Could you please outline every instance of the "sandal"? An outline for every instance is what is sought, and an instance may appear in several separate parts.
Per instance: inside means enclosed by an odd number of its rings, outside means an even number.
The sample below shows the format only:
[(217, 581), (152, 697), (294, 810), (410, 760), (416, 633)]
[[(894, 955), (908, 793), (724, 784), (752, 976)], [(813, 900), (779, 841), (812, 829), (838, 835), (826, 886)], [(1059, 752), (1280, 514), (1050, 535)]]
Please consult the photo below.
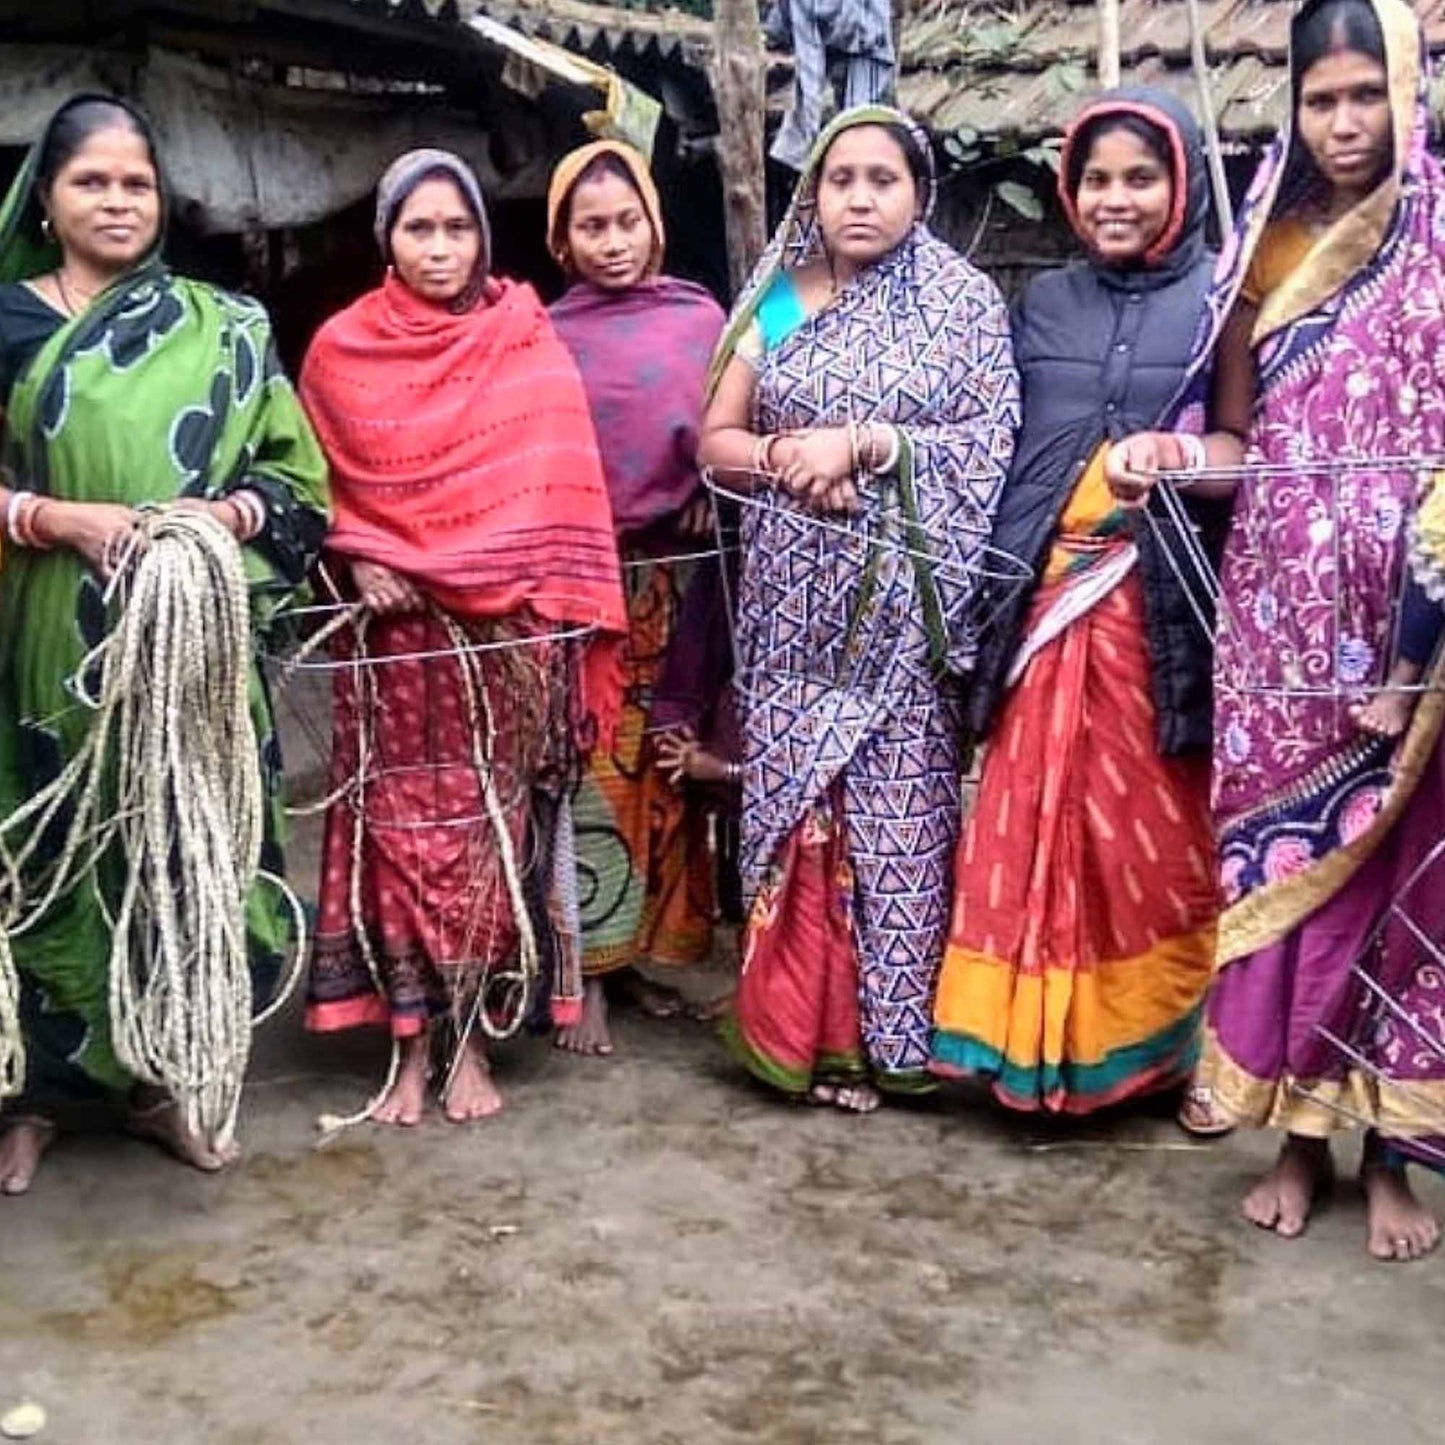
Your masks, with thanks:
[(1176, 1120), (1182, 1130), (1193, 1137), (1201, 1139), (1213, 1139), (1223, 1137), (1233, 1132), (1236, 1126), (1234, 1121), (1216, 1107), (1212, 1089), (1206, 1085), (1192, 1085), (1186, 1089)]

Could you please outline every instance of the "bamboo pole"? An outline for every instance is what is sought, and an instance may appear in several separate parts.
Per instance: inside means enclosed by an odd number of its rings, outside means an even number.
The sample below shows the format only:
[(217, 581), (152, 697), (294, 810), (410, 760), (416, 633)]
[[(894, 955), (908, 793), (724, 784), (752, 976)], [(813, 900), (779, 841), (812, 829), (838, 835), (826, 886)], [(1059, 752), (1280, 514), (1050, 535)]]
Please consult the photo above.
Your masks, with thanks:
[(1214, 105), (1201, 16), (1197, 0), (1188, 0), (1191, 57), (1199, 92), (1200, 114), (1204, 134), (1215, 207), (1222, 238), (1230, 235), (1233, 229), (1233, 212), (1223, 160), (1222, 145)]
[(1117, 87), (1121, 79), (1120, 0), (1098, 0), (1098, 75), (1100, 86), (1105, 89)]
[(766, 61), (757, 0), (714, 0), (713, 86), (720, 122), (718, 158), (723, 188), (730, 279), (734, 295), (742, 288), (766, 241), (764, 128)]

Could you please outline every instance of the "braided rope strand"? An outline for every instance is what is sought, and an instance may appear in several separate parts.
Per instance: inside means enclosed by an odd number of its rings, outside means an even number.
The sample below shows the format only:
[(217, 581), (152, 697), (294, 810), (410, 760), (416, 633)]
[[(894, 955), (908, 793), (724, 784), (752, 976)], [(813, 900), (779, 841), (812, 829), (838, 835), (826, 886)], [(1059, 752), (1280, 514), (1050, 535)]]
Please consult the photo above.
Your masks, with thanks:
[[(107, 590), (106, 601), (119, 601), (114, 627), (77, 670), (77, 693), (95, 714), (80, 747), (60, 776), (0, 825), (0, 1085), (11, 1060), (8, 939), (36, 926), (62, 894), (84, 884), (90, 869), (113, 846), (124, 864), (124, 882), (110, 924), (109, 1005), (116, 1056), (137, 1079), (163, 1088), (175, 1100), (187, 1128), (214, 1149), (224, 1150), (233, 1139), (254, 1024), (245, 905), (259, 868), (265, 810), (258, 742), (250, 711), (251, 624), (248, 583), (239, 546), (228, 530), (207, 514), (177, 509), (143, 511)], [(70, 817), (58, 862), (28, 898), (20, 874), (52, 821), (67, 807)], [(29, 823), (28, 839), (12, 854), (3, 840)], [(300, 906), (284, 883), (267, 875), (300, 919)], [(99, 676), (96, 694), (86, 692), (86, 679)], [(284, 985), (294, 987), (295, 958)], [(304, 928), (294, 958), (304, 955)], [(113, 807), (103, 794), (113, 785)]]

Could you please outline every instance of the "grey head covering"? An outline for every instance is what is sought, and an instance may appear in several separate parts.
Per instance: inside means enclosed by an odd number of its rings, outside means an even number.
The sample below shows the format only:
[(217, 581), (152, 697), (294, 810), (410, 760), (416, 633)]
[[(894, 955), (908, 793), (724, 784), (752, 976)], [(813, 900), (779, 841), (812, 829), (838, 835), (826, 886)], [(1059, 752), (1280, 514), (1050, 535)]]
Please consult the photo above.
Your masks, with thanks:
[(398, 213), (409, 196), (425, 180), (443, 176), (454, 181), (474, 213), (481, 231), (481, 249), (476, 272), (465, 293), (474, 301), (490, 269), (492, 242), (488, 215), (481, 186), (470, 166), (455, 154), (437, 149), (423, 148), (404, 153), (389, 166), (378, 184), (374, 234), (384, 258), (391, 263), (390, 235)]

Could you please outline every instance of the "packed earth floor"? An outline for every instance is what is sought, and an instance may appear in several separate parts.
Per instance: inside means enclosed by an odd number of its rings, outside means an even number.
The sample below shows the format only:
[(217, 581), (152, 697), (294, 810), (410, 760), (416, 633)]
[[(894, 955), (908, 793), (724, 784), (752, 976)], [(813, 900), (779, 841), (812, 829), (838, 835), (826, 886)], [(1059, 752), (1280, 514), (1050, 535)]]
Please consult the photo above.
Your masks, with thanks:
[[(1237, 1201), (1274, 1146), (1262, 1136), (1192, 1147), (1161, 1112), (1061, 1128), (1008, 1119), (967, 1095), (860, 1119), (781, 1103), (744, 1081), (705, 1026), (620, 1016), (611, 1060), (574, 1059), (533, 1038), (504, 1048), (496, 1067), (506, 1112), (479, 1126), (359, 1127), (318, 1151), (316, 1118), (356, 1107), (379, 1082), (386, 1057), (381, 1038), (308, 1039), (293, 1010), (259, 1037), (243, 1124), (246, 1158), (231, 1174), (203, 1178), (141, 1143), (106, 1133), (61, 1140), (28, 1199), (0, 1201), (0, 1415), (24, 1398), (46, 1407), (45, 1445), (946, 1445), (1038, 1441), (1085, 1445), (1371, 1439), (1406, 1445), (1445, 1441), (1445, 1255), (1416, 1265), (1376, 1265), (1364, 1254), (1364, 1207), (1348, 1174), (1302, 1241), (1283, 1243), (1241, 1222)], [(701, 995), (727, 983), (722, 969), (688, 982)], [(1445, 1211), (1445, 1187), (1427, 1180), (1425, 1197)]]

